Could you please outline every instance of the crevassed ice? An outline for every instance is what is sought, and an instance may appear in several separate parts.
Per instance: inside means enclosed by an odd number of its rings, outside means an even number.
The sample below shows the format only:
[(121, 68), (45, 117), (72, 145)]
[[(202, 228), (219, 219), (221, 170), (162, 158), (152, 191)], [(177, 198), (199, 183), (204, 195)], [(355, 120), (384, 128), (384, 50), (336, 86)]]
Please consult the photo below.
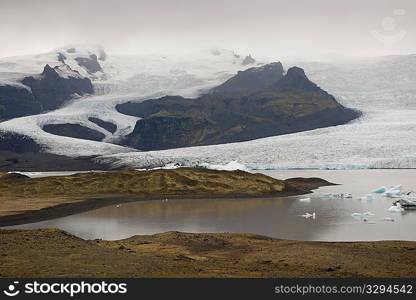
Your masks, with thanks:
[[(46, 145), (48, 152), (73, 156), (95, 154), (103, 154), (97, 159), (111, 163), (115, 166), (127, 166), (137, 168), (164, 166), (168, 164), (193, 165), (225, 165), (233, 161), (253, 169), (315, 168), (328, 169), (379, 168), (416, 168), (416, 55), (411, 55), (361, 59), (339, 62), (283, 62), (286, 68), (295, 65), (304, 68), (310, 79), (332, 94), (345, 106), (360, 109), (364, 116), (348, 124), (245, 142), (175, 149), (160, 151), (141, 152), (107, 143), (86, 141), (47, 134), (40, 129), (45, 123), (76, 123), (104, 133), (106, 142), (114, 142), (131, 132), (138, 118), (122, 115), (114, 110), (116, 104), (132, 100), (141, 100), (168, 94), (195, 96), (203, 90), (221, 83), (242, 67), (230, 52), (221, 55), (192, 60), (178, 60), (157, 56), (150, 56), (108, 59), (103, 67), (109, 75), (107, 80), (93, 83), (98, 95), (74, 100), (64, 108), (45, 114), (11, 120), (0, 124), (0, 128), (29, 135), (41, 144)], [(117, 132), (113, 135), (88, 120), (91, 115), (118, 125)]]

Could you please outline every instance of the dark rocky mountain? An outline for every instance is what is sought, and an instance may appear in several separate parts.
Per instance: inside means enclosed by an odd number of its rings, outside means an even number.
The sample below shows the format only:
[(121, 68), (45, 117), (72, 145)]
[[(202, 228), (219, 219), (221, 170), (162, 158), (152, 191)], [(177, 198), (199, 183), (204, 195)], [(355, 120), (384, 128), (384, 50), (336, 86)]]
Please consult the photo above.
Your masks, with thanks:
[(216, 87), (211, 90), (212, 93), (251, 93), (258, 92), (263, 90), (268, 89), (278, 81), (283, 78), (284, 72), (283, 65), (279, 62), (275, 62), (259, 67), (255, 67), (242, 71), (240, 71), (234, 76), (222, 84)]
[(40, 102), (35, 99), (29, 88), (24, 87), (15, 85), (4, 85), (0, 87), (0, 121), (13, 118), (22, 116), (29, 115), (37, 114), (41, 112), (41, 106)]
[(88, 56), (90, 57), (76, 57), (75, 59), (80, 66), (87, 70), (90, 74), (96, 73), (103, 70), (99, 62), (98, 61), (98, 57), (94, 54), (92, 54)]
[(36, 143), (33, 139), (27, 136), (10, 132), (6, 132), (0, 131), (0, 151), (9, 151), (14, 153), (33, 152), (38, 152), (41, 150), (41, 146)]
[(116, 129), (117, 131), (117, 126), (114, 124), (110, 122), (104, 121), (100, 119), (93, 117), (89, 117), (88, 120), (105, 129), (111, 133), (115, 133)]
[(80, 95), (93, 93), (93, 87), (90, 79), (82, 76), (77, 72), (64, 64), (53, 68), (48, 65), (45, 66), (43, 72), (37, 76), (31, 76), (23, 78), (21, 82), (24, 86), (14, 85), (8, 85), (0, 86), (0, 120), (8, 119), (23, 116), (37, 114), (41, 112), (59, 108), (66, 101), (72, 98), (76, 94)]
[(252, 64), (256, 62), (254, 58), (253, 58), (250, 53), (248, 56), (246, 56), (242, 62), (242, 65), (247, 65)]
[(105, 135), (98, 131), (82, 126), (78, 124), (73, 124), (66, 123), (62, 124), (50, 124), (44, 125), (42, 129), (46, 132), (57, 135), (70, 137), (89, 140), (98, 141), (102, 141), (105, 137)]
[(57, 66), (53, 68), (48, 65), (46, 65), (41, 75), (36, 77), (32, 76), (26, 77), (22, 80), (23, 84), (30, 87), (32, 91), (32, 93), (36, 100), (40, 102), (42, 110), (51, 110), (60, 107), (63, 103), (71, 98), (73, 94), (81, 95), (91, 93), (93, 92), (93, 87), (90, 79), (81, 76), (77, 71), (73, 71), (69, 66), (65, 65)]
[[(142, 102), (133, 102), (117, 105), (116, 109), (122, 113), (143, 118), (138, 120), (132, 133), (126, 137), (122, 144), (142, 150), (157, 150), (182, 147), (237, 142), (343, 124), (348, 122), (360, 116), (360, 112), (346, 108), (337, 102), (334, 97), (321, 89), (309, 80), (302, 69), (295, 67), (288, 70), (287, 74), (283, 76), (282, 68), (280, 63), (274, 63), (260, 68), (253, 68), (238, 74), (209, 93), (196, 99), (190, 99), (177, 96), (168, 96), (158, 99), (153, 99)], [(246, 83), (249, 87), (244, 89)]]

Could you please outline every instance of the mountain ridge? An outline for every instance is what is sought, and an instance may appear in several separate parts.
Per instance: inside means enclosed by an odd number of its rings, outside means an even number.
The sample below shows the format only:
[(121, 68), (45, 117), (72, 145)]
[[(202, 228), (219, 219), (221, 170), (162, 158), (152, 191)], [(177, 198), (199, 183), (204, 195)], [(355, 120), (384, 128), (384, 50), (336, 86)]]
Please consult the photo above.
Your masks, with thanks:
[[(358, 111), (347, 109), (337, 102), (335, 98), (309, 80), (302, 69), (297, 67), (291, 67), (284, 76), (283, 69), (280, 63), (274, 63), (258, 68), (252, 68), (242, 71), (218, 87), (212, 89), (211, 92), (194, 99), (177, 96), (166, 96), (161, 98), (146, 100), (139, 103), (129, 102), (115, 106), (118, 112), (142, 118), (138, 120), (132, 133), (126, 136), (121, 144), (145, 151), (246, 141), (271, 136), (291, 133), (324, 127), (344, 124), (360, 116)], [(247, 78), (256, 78), (249, 87), (245, 85)], [(273, 75), (270, 79), (270, 69)], [(261, 79), (266, 78), (267, 82)]]

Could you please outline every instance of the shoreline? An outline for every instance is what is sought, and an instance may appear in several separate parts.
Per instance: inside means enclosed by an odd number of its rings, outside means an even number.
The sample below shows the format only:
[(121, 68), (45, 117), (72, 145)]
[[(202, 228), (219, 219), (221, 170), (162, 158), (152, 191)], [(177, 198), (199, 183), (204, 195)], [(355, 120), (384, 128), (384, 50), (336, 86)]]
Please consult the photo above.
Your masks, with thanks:
[(6, 174), (0, 177), (0, 203), (2, 207), (0, 214), (0, 226), (4, 227), (48, 220), (92, 210), (111, 205), (137, 201), (169, 199), (201, 199), (224, 198), (260, 198), (296, 196), (311, 193), (313, 189), (334, 184), (319, 178), (292, 178), (284, 180), (275, 179), (259, 173), (255, 174), (242, 171), (216, 171), (207, 169), (187, 168), (169, 170), (139, 171), (130, 170), (114, 171), (109, 172), (81, 173), (65, 176), (56, 176), (37, 178), (31, 178), (18, 174)]
[[(142, 201), (162, 201), (162, 197), (145, 198), (139, 197), (130, 198), (126, 196), (96, 197), (86, 199), (76, 202), (72, 202), (62, 203), (51, 207), (47, 207), (37, 210), (32, 210), (17, 214), (6, 215), (0, 216), (0, 227), (5, 227), (39, 222), (68, 216), (93, 210), (108, 206), (126, 203)], [(208, 195), (183, 195), (173, 195), (166, 197), (170, 200), (191, 199), (199, 200), (202, 199), (231, 199), (236, 198), (240, 199), (259, 198), (272, 198), (296, 196), (304, 195), (310, 193), (295, 194), (297, 193), (287, 193), (278, 195), (272, 194), (259, 196), (253, 195), (254, 196), (243, 194), (206, 196)]]

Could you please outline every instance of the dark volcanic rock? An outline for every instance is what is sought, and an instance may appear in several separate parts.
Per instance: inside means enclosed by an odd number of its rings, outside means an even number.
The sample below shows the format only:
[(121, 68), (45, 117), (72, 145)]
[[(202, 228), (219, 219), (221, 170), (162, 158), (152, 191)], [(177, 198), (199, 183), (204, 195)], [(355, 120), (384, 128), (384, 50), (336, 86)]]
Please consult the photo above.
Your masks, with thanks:
[(34, 140), (29, 137), (22, 135), (14, 133), (8, 132), (0, 132), (0, 151), (9, 151), (17, 153), (28, 152), (40, 152), (41, 148)]
[[(95, 73), (103, 70), (102, 69), (102, 68), (98, 61), (98, 59), (96, 55), (94, 54), (92, 54), (88, 57), (76, 57), (75, 59), (79, 65), (85, 69), (90, 73)], [(105, 60), (105, 57), (106, 56), (100, 55), (101, 58), (104, 58), (104, 59), (101, 60)]]
[[(6, 85), (0, 86), (0, 120), (2, 120), (29, 115), (37, 114), (49, 110), (57, 109), (66, 101), (72, 98), (76, 94), (80, 95), (93, 93), (93, 87), (90, 79), (81, 76), (78, 72), (73, 70), (68, 65), (64, 64), (53, 68), (48, 65), (45, 66), (41, 75), (25, 77), (21, 82), (23, 86), (15, 85)], [(60, 57), (64, 62), (64, 55), (60, 53)]]
[(177, 117), (173, 116), (159, 117), (155, 116), (137, 121), (133, 133), (127, 136), (124, 142), (125, 144), (138, 149), (146, 151), (149, 150), (158, 150), (183, 147), (197, 143), (200, 139), (202, 137), (216, 130), (215, 125), (205, 119), (195, 119), (191, 117)]
[(0, 120), (10, 119), (12, 118), (41, 113), (41, 107), (40, 103), (36, 100), (28, 88), (20, 86), (4, 85), (6, 86), (0, 86)]
[(48, 65), (46, 65), (43, 72), (40, 76), (35, 76), (25, 77), (22, 81), (22, 83), (30, 87), (34, 98), (40, 103), (42, 111), (55, 109), (59, 107), (66, 101), (70, 99), (75, 94), (84, 95), (82, 94), (93, 93), (93, 88), (90, 79), (81, 76), (75, 71), (71, 70), (69, 66), (65, 65), (59, 66), (53, 68)]
[(71, 171), (94, 170), (107, 170), (111, 167), (104, 164), (97, 163), (94, 159), (96, 157), (69, 157), (41, 152), (21, 152), (19, 153), (7, 151), (0, 151), (0, 172), (17, 171)]
[[(237, 142), (343, 124), (348, 122), (360, 116), (359, 112), (343, 107), (330, 95), (308, 80), (302, 69), (298, 68), (291, 68), (285, 76), (279, 78), (283, 72), (280, 63), (240, 73), (212, 93), (204, 95), (196, 99), (188, 99), (177, 96), (168, 96), (158, 99), (152, 99), (138, 103), (134, 102), (117, 105), (116, 109), (122, 113), (143, 118), (138, 120), (132, 133), (126, 137), (122, 144), (142, 150), (157, 150), (182, 147)], [(245, 81), (245, 76), (253, 78), (254, 83), (246, 90), (251, 92), (239, 92), (240, 83)], [(266, 75), (271, 75), (272, 79)]]
[(234, 76), (222, 84), (212, 89), (211, 92), (216, 93), (252, 93), (264, 90), (269, 88), (275, 84), (283, 78), (284, 70), (282, 65), (280, 62), (276, 62), (259, 67), (255, 67), (242, 71), (240, 71)]
[(100, 119), (92, 117), (89, 117), (88, 120), (94, 123), (112, 133), (113, 133), (117, 130), (117, 126), (114, 124), (110, 122), (104, 121)]
[(293, 67), (288, 70), (286, 75), (273, 86), (273, 88), (281, 90), (291, 90), (295, 89), (310, 90), (316, 90), (318, 89), (317, 85), (309, 80), (306, 75), (303, 69), (302, 69), (298, 67)]
[(246, 56), (243, 61), (242, 64), (243, 65), (245, 65), (252, 64), (256, 62), (254, 58), (251, 55), (251, 54), (247, 56)]
[(83, 139), (97, 141), (101, 141), (106, 136), (100, 132), (91, 129), (77, 124), (48, 124), (44, 125), (42, 129), (46, 132), (57, 135)]
[(62, 53), (58, 53), (58, 59), (57, 57), (58, 61), (59, 61), (64, 64), (65, 63), (65, 59), (67, 59), (67, 57)]

